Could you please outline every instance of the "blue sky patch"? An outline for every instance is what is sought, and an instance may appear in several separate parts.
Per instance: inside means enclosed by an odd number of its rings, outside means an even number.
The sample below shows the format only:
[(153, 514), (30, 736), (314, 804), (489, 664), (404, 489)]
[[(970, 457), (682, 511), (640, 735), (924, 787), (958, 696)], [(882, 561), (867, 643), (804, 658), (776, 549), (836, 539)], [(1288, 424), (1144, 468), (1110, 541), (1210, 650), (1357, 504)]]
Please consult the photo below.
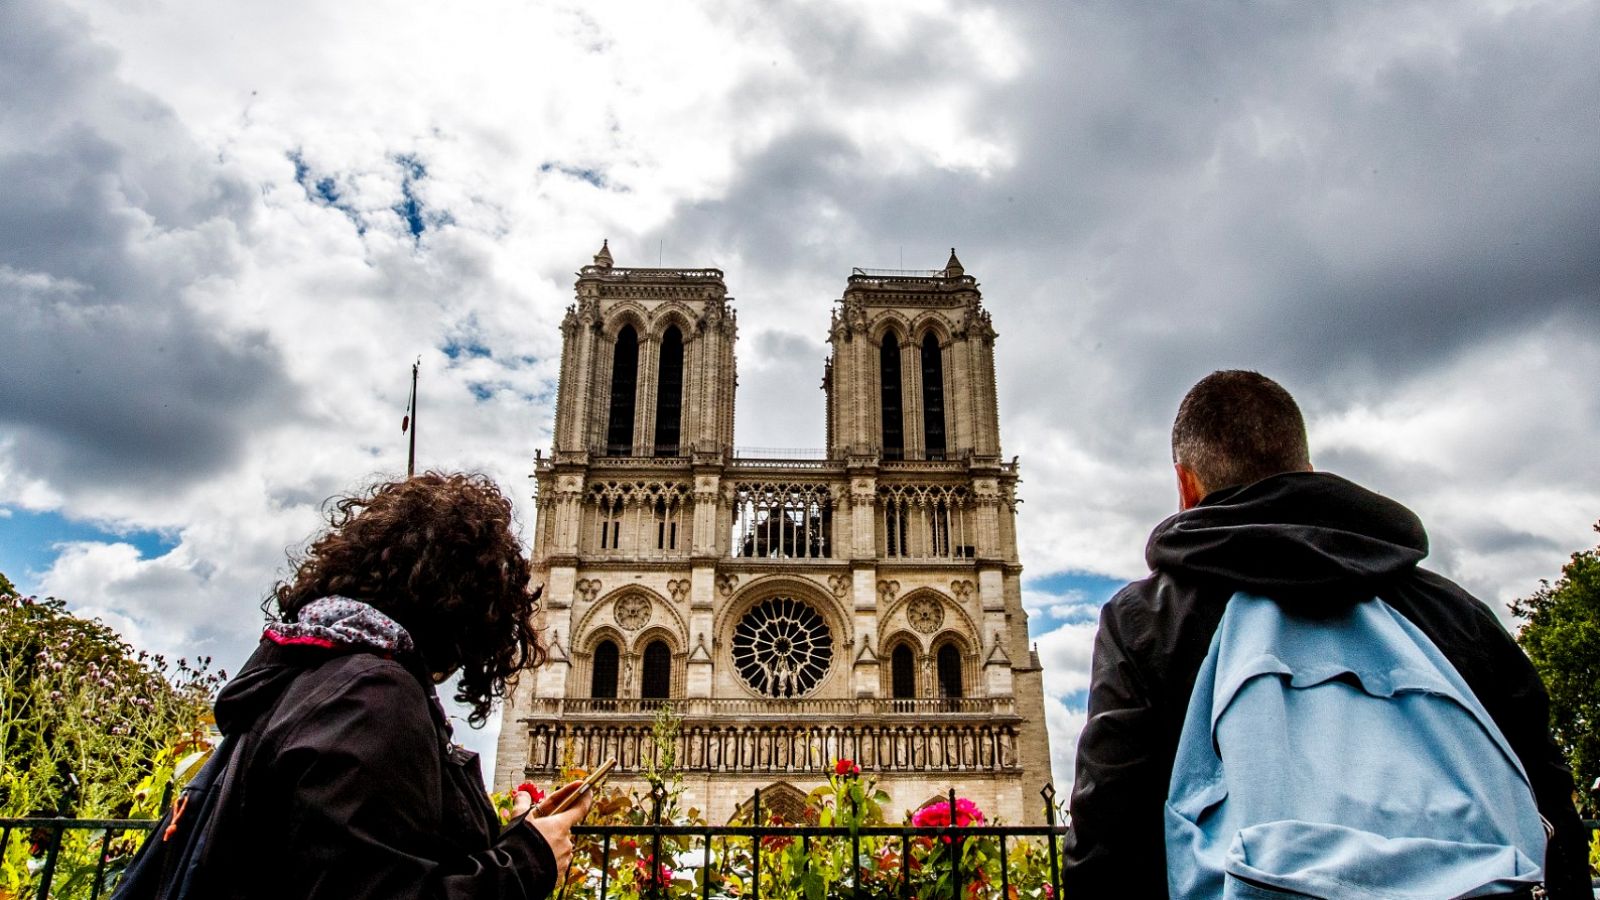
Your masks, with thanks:
[(302, 150), (296, 149), (290, 151), (285, 155), (293, 163), (295, 180), (305, 192), (308, 200), (315, 204), (337, 210), (347, 217), (355, 227), (358, 235), (364, 235), (366, 226), (358, 212), (350, 205), (341, 201), (343, 196), (338, 188), (337, 179), (324, 175), (319, 177), (306, 162)]
[(1123, 579), (1090, 572), (1068, 570), (1025, 580), (1024, 587), (1029, 590), (1058, 595), (1082, 594), (1080, 602), (1092, 604), (1097, 607), (1112, 597), (1127, 581)]
[(597, 188), (606, 189), (610, 186), (604, 173), (596, 169), (551, 162), (545, 162), (539, 166), (539, 171), (543, 173), (556, 172), (585, 182)]
[(440, 349), (446, 356), (453, 360), (458, 360), (464, 358), (492, 358), (492, 350), (473, 338), (463, 339), (452, 338)]
[(107, 525), (69, 519), (57, 512), (37, 512), (2, 506), (0, 515), (0, 569), (24, 594), (37, 592), (37, 576), (43, 574), (59, 555), (58, 544), (73, 542), (129, 543), (146, 559), (162, 556), (178, 544), (176, 535), (150, 530), (119, 531)]
[(1029, 625), (1030, 636), (1037, 637), (1065, 625), (1098, 621), (1099, 608), (1125, 584), (1126, 580), (1095, 573), (1069, 570), (1025, 580), (1024, 591), (1059, 598), (1059, 602), (1042, 609), (1030, 608)]

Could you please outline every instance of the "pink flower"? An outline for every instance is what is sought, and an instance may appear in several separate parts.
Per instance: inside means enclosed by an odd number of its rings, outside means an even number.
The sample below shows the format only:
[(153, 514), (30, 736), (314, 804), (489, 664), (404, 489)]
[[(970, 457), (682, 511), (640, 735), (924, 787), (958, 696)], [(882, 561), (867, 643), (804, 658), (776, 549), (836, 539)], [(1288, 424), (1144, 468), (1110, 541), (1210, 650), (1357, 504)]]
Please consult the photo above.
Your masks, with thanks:
[[(951, 826), (949, 803), (941, 801), (924, 807), (915, 813), (912, 818), (912, 824), (917, 827), (930, 828), (945, 828)], [(958, 798), (956, 802), (956, 814), (955, 827), (965, 827), (985, 824), (985, 815), (969, 798)], [(943, 839), (948, 843), (949, 837)]]
[(837, 776), (858, 776), (861, 772), (860, 766), (850, 759), (839, 759), (834, 766), (834, 774)]

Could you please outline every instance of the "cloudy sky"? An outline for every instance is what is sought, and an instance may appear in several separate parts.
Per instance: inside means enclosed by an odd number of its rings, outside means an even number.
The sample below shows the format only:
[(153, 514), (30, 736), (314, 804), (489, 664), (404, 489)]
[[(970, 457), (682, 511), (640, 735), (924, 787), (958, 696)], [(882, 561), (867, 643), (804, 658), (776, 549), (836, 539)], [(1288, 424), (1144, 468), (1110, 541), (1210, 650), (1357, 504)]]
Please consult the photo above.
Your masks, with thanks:
[(953, 245), (982, 286), (998, 330), (1002, 441), (1023, 463), (1022, 550), (1033, 629), (1046, 664), (1057, 778), (1069, 782), (1097, 607), (1122, 581), (1144, 575), (1143, 538), (1176, 504), (1165, 439), (1186, 387), (1216, 367), (1255, 367), (1283, 381), (1307, 410), (1315, 461), (1415, 507), (1432, 532), (1432, 564), (1498, 607), (1556, 573), (1600, 513), (1600, 5), (1593, 2), (1150, 4), (1059, 2), (472, 3), (8, 0), (0, 13), (0, 568), (25, 589), (62, 596), (146, 646), (238, 666), (260, 626), (259, 602), (332, 493), (405, 467), (400, 425), (412, 359), (422, 358), (423, 465), (485, 469), (525, 500), (533, 453), (549, 444), (560, 320), (576, 271), (607, 237), (620, 264), (721, 266), (741, 316), (738, 443), (758, 447), (820, 447), (827, 316), (852, 266), (937, 268)]

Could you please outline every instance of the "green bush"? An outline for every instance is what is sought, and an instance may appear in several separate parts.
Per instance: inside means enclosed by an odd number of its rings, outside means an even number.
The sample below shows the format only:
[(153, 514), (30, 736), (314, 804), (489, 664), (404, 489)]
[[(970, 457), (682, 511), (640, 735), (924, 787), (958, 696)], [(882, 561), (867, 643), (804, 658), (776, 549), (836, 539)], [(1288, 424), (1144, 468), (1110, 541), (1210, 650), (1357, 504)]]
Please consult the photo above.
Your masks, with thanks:
[[(193, 772), (211, 749), (210, 705), (225, 673), (208, 671), (210, 659), (169, 661), (134, 649), (105, 623), (72, 615), (60, 599), (23, 597), (0, 575), (0, 818), (38, 816), (85, 818), (154, 818), (170, 782)], [(15, 832), (0, 853), (0, 897), (26, 897), (39, 874), (49, 845), (44, 832)], [(101, 833), (69, 832), (61, 843), (53, 896), (87, 896), (101, 848)], [(109, 842), (112, 872), (136, 849), (143, 834), (130, 832)]]

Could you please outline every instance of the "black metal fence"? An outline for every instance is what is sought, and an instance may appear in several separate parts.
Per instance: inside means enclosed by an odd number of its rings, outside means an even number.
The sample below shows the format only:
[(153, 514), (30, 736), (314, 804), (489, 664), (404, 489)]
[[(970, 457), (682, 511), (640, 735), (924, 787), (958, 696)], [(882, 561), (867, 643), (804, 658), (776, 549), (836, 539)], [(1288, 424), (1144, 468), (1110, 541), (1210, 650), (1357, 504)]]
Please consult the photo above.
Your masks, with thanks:
[[(726, 879), (719, 884), (713, 873), (713, 848), (720, 839), (726, 859), (729, 841), (744, 841), (749, 847), (748, 881), (741, 880), (740, 897), (761, 900), (764, 850), (775, 842), (799, 842), (803, 864), (810, 864), (812, 842), (831, 839), (849, 842), (849, 876), (828, 887), (827, 897), (960, 898), (966, 896), (1011, 898), (1014, 871), (1008, 854), (1015, 841), (1032, 839), (1045, 845), (1048, 865), (1047, 897), (1060, 897), (1060, 841), (1067, 835), (1068, 826), (1056, 822), (1055, 790), (1048, 783), (1041, 792), (1047, 824), (1034, 826), (960, 825), (962, 813), (954, 789), (948, 790), (947, 826), (703, 825), (675, 825), (661, 823), (664, 794), (659, 788), (651, 794), (653, 824), (632, 826), (581, 826), (573, 830), (581, 843), (585, 838), (599, 842), (599, 859), (588, 854), (599, 873), (595, 896), (600, 900), (612, 898), (610, 880), (613, 840), (634, 838), (651, 841), (642, 879), (635, 879), (624, 896), (663, 900), (669, 895), (667, 879), (657, 875), (667, 840), (699, 842), (701, 856), (693, 890), (672, 891), (679, 897), (696, 895), (704, 900), (729, 894)], [(987, 838), (997, 839), (999, 881), (984, 892), (969, 894), (963, 890), (983, 873), (968, 871), (963, 861), (963, 845)], [(864, 884), (862, 840), (898, 845), (897, 877), (886, 885), (881, 879), (871, 886)], [(937, 845), (943, 872), (937, 862), (921, 873), (921, 887), (912, 881), (913, 842), (920, 840)], [(753, 792), (749, 820), (762, 822), (761, 790)], [(793, 896), (808, 896), (803, 888), (781, 892)], [(675, 857), (679, 864), (693, 853), (678, 852)], [(851, 822), (859, 818), (859, 809), (852, 809)]]
[[(6, 880), (20, 881), (14, 900), (44, 900), (48, 898), (97, 898), (108, 895), (142, 842), (156, 826), (157, 820), (89, 819), (46, 817), (0, 818), (0, 865)], [(20, 839), (24, 846), (13, 848), (13, 841)], [(0, 882), (0, 896), (6, 893), (6, 886)]]
[[(797, 841), (802, 849), (801, 858), (809, 861), (812, 843), (831, 839), (850, 842), (851, 877), (830, 886), (826, 897), (961, 898), (972, 895), (970, 882), (981, 875), (963, 864), (963, 844), (988, 838), (997, 839), (999, 880), (975, 895), (1011, 899), (1014, 873), (1009, 856), (1018, 841), (1043, 842), (1048, 858), (1048, 897), (1060, 898), (1060, 842), (1069, 829), (1056, 821), (1053, 789), (1045, 787), (1046, 824), (1041, 826), (957, 825), (944, 826), (676, 825), (661, 822), (662, 795), (652, 795), (652, 824), (579, 826), (575, 831), (580, 843), (579, 853), (594, 868), (580, 890), (566, 889), (566, 896), (631, 897), (659, 900), (668, 896), (710, 898), (734, 895), (761, 900), (764, 849)], [(19, 889), (8, 895), (0, 884), (0, 895), (20, 900), (92, 900), (109, 895), (135, 852), (156, 825), (156, 820), (88, 819), (29, 817), (0, 819), (0, 860)], [(862, 840), (899, 845), (899, 877), (891, 884), (863, 884)], [(673, 887), (659, 868), (670, 843), (699, 842), (701, 859), (691, 887)], [(620, 889), (612, 881), (612, 859), (623, 841), (650, 842), (645, 873)], [(749, 858), (748, 879), (736, 890), (713, 876), (713, 850), (719, 841), (723, 849), (716, 855), (726, 860), (731, 841)], [(911, 865), (913, 841), (936, 842), (944, 870), (922, 871), (914, 884)], [(949, 822), (958, 822), (957, 797), (949, 792)], [(761, 821), (760, 791), (753, 796), (751, 821)], [(671, 858), (679, 865), (693, 852), (676, 850)], [(1584, 821), (1591, 832), (1600, 830), (1600, 820)], [(12, 847), (19, 837), (26, 845)]]

